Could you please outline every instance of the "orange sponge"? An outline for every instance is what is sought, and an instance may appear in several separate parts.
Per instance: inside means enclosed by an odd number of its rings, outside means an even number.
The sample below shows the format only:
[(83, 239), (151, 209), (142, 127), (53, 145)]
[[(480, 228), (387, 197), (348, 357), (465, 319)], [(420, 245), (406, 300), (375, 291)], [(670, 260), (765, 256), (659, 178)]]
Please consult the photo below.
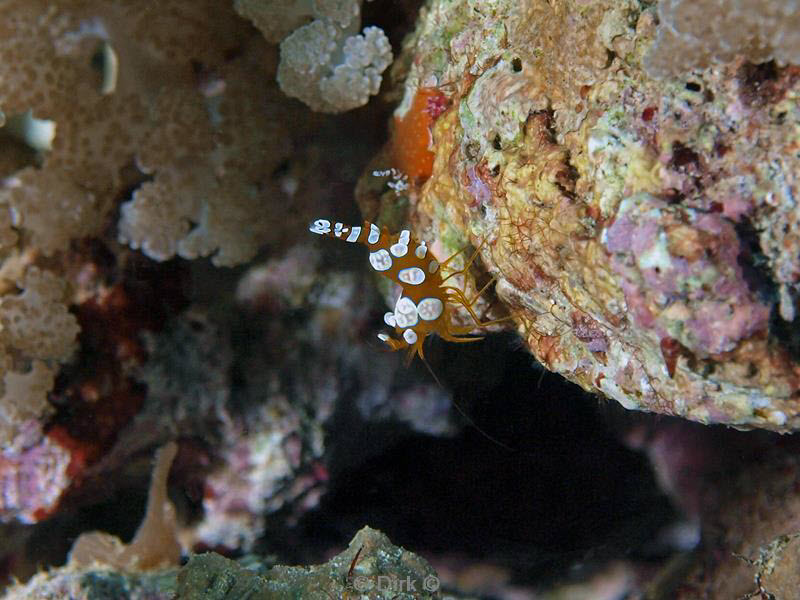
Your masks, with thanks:
[(396, 167), (412, 180), (425, 180), (432, 174), (434, 155), (430, 149), (431, 141), (431, 135), (430, 128), (437, 117), (447, 108), (447, 98), (437, 88), (419, 88), (416, 92), (409, 110), (403, 117), (394, 119), (394, 131), (392, 141), (392, 153)]

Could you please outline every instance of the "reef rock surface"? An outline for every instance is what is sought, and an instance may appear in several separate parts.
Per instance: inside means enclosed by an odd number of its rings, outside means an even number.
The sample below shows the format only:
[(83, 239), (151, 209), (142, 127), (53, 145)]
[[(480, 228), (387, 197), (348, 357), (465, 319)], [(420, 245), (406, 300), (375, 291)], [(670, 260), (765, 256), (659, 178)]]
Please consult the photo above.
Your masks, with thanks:
[(25, 585), (15, 586), (4, 595), (5, 599), (88, 598), (100, 600), (155, 600), (180, 599), (229, 600), (245, 598), (264, 599), (371, 597), (376, 598), (412, 598), (423, 600), (441, 598), (437, 574), (425, 559), (392, 544), (383, 533), (365, 526), (355, 536), (347, 549), (324, 564), (308, 566), (271, 566), (251, 555), (237, 562), (215, 553), (193, 555), (184, 567), (145, 572), (117, 571), (97, 564), (86, 567), (69, 566), (40, 573)]
[[(678, 54), (661, 31), (671, 20), (681, 36), (681, 2), (566, 2), (433, 0), (422, 10), (416, 32), (407, 39), (392, 76), (404, 82), (389, 148), (372, 163), (375, 170), (394, 166), (409, 173), (408, 218), (417, 233), (442, 260), (467, 244), (479, 247), (484, 266), (497, 278), (496, 293), (510, 309), (529, 348), (543, 365), (586, 388), (617, 400), (626, 407), (680, 416), (700, 422), (791, 431), (800, 427), (800, 356), (795, 323), (800, 289), (800, 210), (797, 200), (800, 166), (800, 74), (790, 47), (770, 55), (771, 44), (782, 36), (787, 23), (741, 11), (725, 33), (727, 46), (741, 45), (735, 56), (716, 54), (719, 39), (684, 47), (702, 55), (694, 62)], [(382, 216), (398, 204), (396, 189), (383, 191), (377, 209), (362, 192), (362, 209)], [(703, 66), (685, 71), (685, 62)]]

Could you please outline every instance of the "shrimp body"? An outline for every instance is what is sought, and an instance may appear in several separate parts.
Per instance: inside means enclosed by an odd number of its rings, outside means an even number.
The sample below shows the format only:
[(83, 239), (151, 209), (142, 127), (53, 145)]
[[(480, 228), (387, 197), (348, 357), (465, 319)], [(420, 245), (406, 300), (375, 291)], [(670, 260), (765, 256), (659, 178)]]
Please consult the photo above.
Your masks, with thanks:
[(346, 226), (338, 222), (334, 224), (325, 219), (318, 219), (311, 224), (309, 230), (314, 233), (344, 240), (351, 243), (363, 243), (369, 250), (369, 262), (374, 270), (402, 287), (402, 292), (396, 303), (394, 311), (385, 313), (384, 320), (387, 325), (394, 328), (398, 337), (394, 338), (382, 333), (377, 336), (394, 350), (409, 348), (408, 361), (416, 354), (423, 358), (423, 341), (429, 334), (436, 333), (446, 340), (460, 342), (470, 342), (481, 338), (459, 336), (468, 333), (472, 328), (452, 325), (450, 318), (454, 305), (460, 305), (466, 308), (480, 326), (489, 324), (480, 322), (471, 307), (477, 297), (471, 301), (467, 299), (462, 291), (445, 283), (454, 273), (442, 277), (442, 269), (450, 259), (441, 265), (429, 252), (425, 242), (414, 239), (408, 230), (402, 230), (399, 234), (391, 235), (386, 228), (381, 229), (366, 220), (362, 226)]

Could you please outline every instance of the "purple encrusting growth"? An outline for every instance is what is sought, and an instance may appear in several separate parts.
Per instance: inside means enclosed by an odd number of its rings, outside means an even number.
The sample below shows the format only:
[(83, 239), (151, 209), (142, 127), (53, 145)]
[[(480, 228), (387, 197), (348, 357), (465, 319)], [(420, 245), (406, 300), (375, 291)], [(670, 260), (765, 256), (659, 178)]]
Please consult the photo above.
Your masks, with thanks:
[(0, 455), (0, 521), (18, 520), (23, 523), (32, 523), (54, 510), (70, 482), (68, 471), (71, 457), (69, 451), (63, 448), (49, 438), (43, 435), (40, 424), (32, 419), (20, 426), (19, 434), (16, 439), (17, 445), (5, 447)]
[(612, 268), (620, 277), (626, 300), (638, 325), (654, 329), (661, 336), (673, 337), (694, 353), (704, 356), (731, 351), (739, 341), (767, 328), (770, 309), (749, 290), (738, 261), (740, 246), (734, 227), (728, 220), (717, 214), (707, 214), (672, 206), (657, 197), (643, 193), (624, 199), (615, 221), (607, 230), (606, 247), (613, 255)]
[(609, 347), (609, 341), (607, 336), (598, 323), (586, 314), (573, 314), (573, 320), (572, 331), (579, 340), (586, 344), (587, 349), (591, 352), (607, 352)]
[(474, 167), (469, 167), (467, 171), (469, 182), (467, 189), (478, 204), (485, 206), (489, 204), (491, 199), (491, 191), (484, 181), (478, 176)]

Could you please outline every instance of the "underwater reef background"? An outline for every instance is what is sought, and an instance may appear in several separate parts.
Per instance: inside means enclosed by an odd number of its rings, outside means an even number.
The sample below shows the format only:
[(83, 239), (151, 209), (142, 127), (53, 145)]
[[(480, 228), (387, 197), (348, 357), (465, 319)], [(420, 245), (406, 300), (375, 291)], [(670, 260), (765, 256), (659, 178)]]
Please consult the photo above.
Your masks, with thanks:
[[(0, 471), (0, 594), (9, 599), (325, 598), (644, 599), (796, 598), (800, 589), (800, 447), (794, 433), (800, 424), (800, 3), (792, 0), (76, 0), (0, 0)], [(457, 254), (458, 285), (480, 318), (500, 323), (473, 331), (482, 341), (451, 345), (431, 335), (422, 360), (407, 365), (376, 338), (400, 290), (372, 270), (364, 249), (309, 234), (308, 224), (319, 217), (355, 226), (366, 220), (424, 242), (438, 264)], [(475, 325), (464, 305), (451, 307), (461, 328)]]

